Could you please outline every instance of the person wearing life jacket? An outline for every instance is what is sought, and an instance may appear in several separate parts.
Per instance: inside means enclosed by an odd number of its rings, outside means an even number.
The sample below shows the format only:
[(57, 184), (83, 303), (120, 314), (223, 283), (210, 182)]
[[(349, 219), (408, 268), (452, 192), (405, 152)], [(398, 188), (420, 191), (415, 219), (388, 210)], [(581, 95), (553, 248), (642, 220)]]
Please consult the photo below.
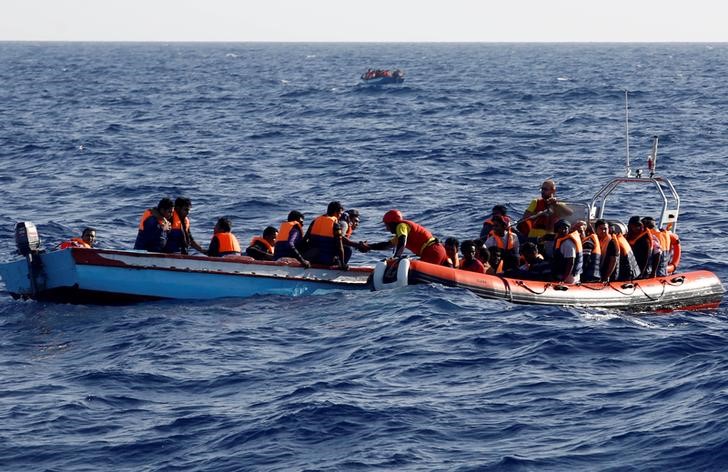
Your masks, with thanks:
[(80, 238), (72, 238), (59, 244), (59, 249), (76, 248), (91, 248), (94, 246), (96, 239), (96, 230), (90, 227), (85, 227)]
[(484, 221), (481, 230), (479, 238), (484, 242), (488, 239), (493, 228), (493, 218), (497, 216), (501, 216), (505, 220), (507, 224), (510, 224), (510, 217), (507, 216), (507, 209), (505, 205), (495, 205), (492, 209), (491, 215)]
[(191, 233), (189, 215), (192, 204), (190, 199), (185, 197), (179, 197), (175, 199), (171, 225), (164, 251), (168, 253), (175, 253), (188, 254), (190, 246), (199, 252), (204, 254), (205, 250), (195, 241)]
[(405, 219), (400, 211), (393, 208), (385, 213), (382, 220), (388, 231), (395, 236), (390, 240), (368, 245), (371, 250), (382, 250), (395, 247), (393, 258), (400, 258), (405, 249), (408, 249), (416, 255), (424, 262), (447, 266), (447, 254), (443, 245), (433, 236), (431, 232), (419, 224)]
[(583, 259), (581, 239), (577, 231), (571, 231), (571, 225), (566, 219), (560, 219), (554, 225), (555, 235), (555, 239), (551, 271), (553, 279), (568, 284), (575, 284), (580, 282), (580, 278), (583, 266)]
[(245, 252), (247, 256), (251, 257), (257, 260), (266, 260), (270, 261), (274, 260), (274, 252), (278, 231), (275, 227), (269, 226), (264, 229), (262, 236), (256, 236), (252, 238), (249, 246), (247, 247)]
[(640, 268), (635, 258), (632, 248), (625, 236), (624, 232), (623, 223), (611, 225), (612, 238), (617, 242), (619, 250), (619, 258), (616, 281), (631, 281), (639, 277), (640, 272)]
[(364, 253), (369, 251), (366, 241), (360, 242), (353, 241), (351, 237), (353, 233), (358, 227), (360, 223), (360, 214), (358, 210), (354, 209), (349, 209), (344, 212), (339, 219), (339, 224), (342, 234), (342, 242), (345, 247), (354, 248)]
[(287, 221), (283, 222), (280, 227), (274, 248), (274, 260), (278, 260), (285, 257), (290, 258), (294, 258), (299, 261), (304, 268), (310, 268), (310, 262), (301, 255), (301, 251), (305, 248), (303, 239), (304, 233), (303, 229), (304, 215), (300, 211), (294, 210), (288, 214)]
[[(642, 222), (647, 231), (652, 235), (653, 243), (653, 259), (652, 263), (653, 271), (653, 276), (663, 277), (668, 275), (668, 266), (672, 259), (673, 255), (673, 250), (671, 234), (669, 230), (661, 230), (657, 229), (655, 219), (650, 216), (642, 217)], [(659, 251), (656, 250), (655, 246), (659, 246)]]
[(601, 265), (601, 248), (599, 240), (596, 234), (591, 229), (586, 222), (581, 220), (574, 223), (571, 230), (577, 231), (581, 239), (582, 247), (583, 264), (582, 273), (580, 278), (581, 282), (596, 282), (601, 281), (600, 267)]
[(628, 230), (625, 236), (632, 249), (635, 259), (639, 267), (639, 273), (637, 278), (650, 278), (652, 270), (650, 265), (653, 248), (653, 243), (652, 236), (644, 227), (639, 216), (632, 216), (628, 222)]
[(231, 231), (231, 223), (229, 219), (225, 217), (220, 217), (214, 227), (214, 233), (207, 251), (207, 256), (212, 257), (237, 256), (241, 255), (241, 247), (236, 237)]
[(347, 264), (352, 252), (350, 247), (345, 247), (342, 240), (342, 236), (341, 227), (338, 222), (344, 211), (343, 205), (338, 201), (333, 201), (328, 204), (326, 214), (316, 217), (309, 226), (304, 239), (307, 242), (308, 248), (303, 256), (312, 263), (330, 266), (337, 264), (342, 271), (348, 268)]
[(610, 233), (608, 223), (603, 218), (596, 221), (594, 226), (600, 249), (600, 281), (607, 282), (616, 280), (619, 273), (619, 258), (620, 254), (619, 245), (616, 239)]
[(134, 247), (134, 249), (152, 252), (164, 252), (170, 230), (174, 204), (171, 199), (166, 197), (161, 199), (156, 207), (147, 209), (142, 216), (138, 228), (138, 232)]
[(519, 250), (522, 262), (517, 271), (508, 274), (514, 278), (530, 280), (550, 280), (551, 268), (550, 262), (544, 260), (543, 255), (539, 253), (538, 246), (532, 242), (526, 242), (521, 245)]
[(541, 184), (541, 198), (532, 200), (528, 207), (524, 212), (522, 217), (517, 227), (520, 233), (528, 237), (529, 241), (538, 243), (538, 239), (554, 233), (554, 223), (561, 218), (571, 215), (572, 211), (564, 204), (559, 202), (556, 198), (556, 184), (554, 180), (548, 179)]
[(463, 258), (459, 266), (455, 267), (463, 270), (484, 274), (486, 270), (484, 264), (476, 258), (476, 245), (481, 243), (470, 240), (467, 240), (463, 242), (461, 247)]
[(495, 273), (499, 274), (517, 270), (519, 265), (520, 256), (519, 252), (520, 246), (518, 238), (514, 232), (509, 228), (508, 224), (502, 216), (498, 215), (493, 218), (493, 228), (488, 238), (485, 243), (490, 252), (490, 266), (495, 269)]
[[(444, 245), (448, 258), (447, 262), (450, 267), (456, 268), (460, 268), (461, 264), (459, 255), (460, 245), (459, 240), (453, 237), (449, 237), (445, 239)], [(475, 252), (475, 249), (472, 250)]]

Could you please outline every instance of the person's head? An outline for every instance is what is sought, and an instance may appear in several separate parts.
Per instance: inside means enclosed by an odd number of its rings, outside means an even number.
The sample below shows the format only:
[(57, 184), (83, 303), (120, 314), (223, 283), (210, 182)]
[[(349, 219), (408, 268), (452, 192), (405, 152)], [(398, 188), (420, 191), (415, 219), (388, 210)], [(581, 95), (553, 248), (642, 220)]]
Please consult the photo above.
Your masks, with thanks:
[(502, 205), (498, 204), (500, 205), (495, 205), (492, 209), (492, 215), (495, 216), (495, 215), (506, 216), (507, 214), (507, 209), (505, 205)]
[(83, 229), (81, 239), (88, 244), (92, 246), (95, 244), (96, 238), (96, 232), (95, 228), (87, 227)]
[(493, 227), (493, 231), (500, 236), (504, 235), (508, 227), (508, 224), (503, 216), (497, 215), (492, 218)]
[(582, 237), (586, 235), (587, 231), (587, 227), (588, 227), (586, 222), (582, 220), (577, 220), (571, 228), (572, 231), (577, 231)]
[(352, 229), (354, 230), (359, 226), (360, 222), (360, 214), (358, 210), (354, 209), (349, 209), (341, 216), (346, 218), (346, 219)]
[(551, 179), (547, 179), (542, 183), (541, 188), (541, 195), (543, 199), (548, 199), (554, 197), (556, 192), (556, 185), (555, 181)]
[(488, 248), (482, 243), (478, 243), (476, 246), (476, 258), (485, 264), (490, 262), (490, 252)]
[(231, 231), (231, 223), (229, 219), (225, 217), (220, 217), (222, 218), (219, 218), (214, 228), (214, 232), (217, 233), (227, 233)]
[(628, 224), (628, 232), (630, 233), (641, 232), (643, 229), (643, 225), (641, 220), (639, 216), (633, 216), (629, 219)]
[(595, 222), (595, 231), (597, 235), (600, 239), (605, 237), (609, 232), (609, 226), (605, 219), (600, 219)]
[(645, 216), (647, 217), (643, 217), (641, 221), (644, 227), (648, 229), (655, 229), (656, 225), (655, 219), (654, 218), (650, 216)]
[(383, 217), (382, 221), (387, 227), (390, 232), (395, 233), (397, 225), (404, 220), (402, 213), (398, 209), (393, 209), (386, 212)]
[(343, 213), (344, 212), (344, 208), (342, 204), (338, 201), (333, 201), (328, 204), (327, 209), (327, 215), (330, 216), (340, 217)]
[(169, 198), (165, 197), (160, 200), (157, 206), (157, 208), (161, 215), (168, 219), (171, 219), (173, 211), (174, 205), (173, 201)]
[(520, 246), (520, 252), (523, 256), (528, 262), (532, 262), (537, 259), (538, 253), (539, 255), (538, 247), (535, 243), (531, 242), (526, 242)]
[(191, 209), (192, 204), (190, 199), (185, 197), (176, 197), (174, 204), (174, 208), (177, 213), (181, 218), (185, 218), (189, 213)]
[(476, 243), (471, 240), (467, 240), (462, 242), (461, 250), (463, 257), (466, 261), (470, 261), (476, 258)]
[(564, 236), (569, 233), (571, 226), (570, 224), (567, 220), (563, 219), (559, 219), (554, 225), (554, 229), (555, 233), (559, 236)]
[(295, 210), (293, 210), (288, 214), (287, 221), (290, 222), (298, 222), (302, 224), (303, 224), (304, 220), (304, 214), (299, 211)]
[(270, 243), (273, 244), (275, 243), (278, 233), (278, 231), (274, 226), (269, 226), (264, 229), (263, 234), (263, 239), (264, 239)]
[(452, 257), (458, 253), (460, 244), (457, 238), (451, 237), (447, 237), (444, 243), (444, 246), (448, 256)]

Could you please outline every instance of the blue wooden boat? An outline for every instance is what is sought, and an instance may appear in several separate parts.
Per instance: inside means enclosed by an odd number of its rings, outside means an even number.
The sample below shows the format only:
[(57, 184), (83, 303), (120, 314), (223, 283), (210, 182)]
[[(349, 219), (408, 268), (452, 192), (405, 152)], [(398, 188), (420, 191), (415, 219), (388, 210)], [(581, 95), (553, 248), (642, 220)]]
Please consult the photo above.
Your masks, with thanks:
[(369, 289), (368, 280), (373, 269), (369, 267), (357, 267), (344, 271), (327, 267), (304, 268), (295, 260), (284, 260), (272, 262), (254, 260), (245, 256), (217, 258), (203, 256), (155, 253), (136, 251), (72, 248), (47, 252), (29, 250), (18, 245), (23, 258), (0, 265), (0, 275), (7, 291), (15, 298), (80, 303), (121, 303), (160, 299), (210, 299), (230, 297), (247, 297), (257, 295), (279, 295), (294, 296), (326, 293), (331, 291)]

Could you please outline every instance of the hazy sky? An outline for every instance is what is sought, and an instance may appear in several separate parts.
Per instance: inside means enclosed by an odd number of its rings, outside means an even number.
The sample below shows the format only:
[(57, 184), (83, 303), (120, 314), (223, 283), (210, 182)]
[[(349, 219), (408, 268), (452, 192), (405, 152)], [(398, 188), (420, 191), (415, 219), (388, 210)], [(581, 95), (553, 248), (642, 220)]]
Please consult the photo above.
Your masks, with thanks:
[(650, 0), (472, 0), (214, 0), (1, 0), (0, 5), (0, 40), (217, 41), (541, 41), (675, 41), (728, 42), (728, 7), (719, 0), (654, 1)]

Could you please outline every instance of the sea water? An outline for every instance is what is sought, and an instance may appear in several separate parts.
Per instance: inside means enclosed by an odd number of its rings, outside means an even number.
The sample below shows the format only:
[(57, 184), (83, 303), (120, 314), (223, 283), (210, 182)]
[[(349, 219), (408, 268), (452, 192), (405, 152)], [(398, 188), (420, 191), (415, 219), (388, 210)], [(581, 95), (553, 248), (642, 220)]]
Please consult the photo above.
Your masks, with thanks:
[[(228, 215), (242, 244), (297, 208), (311, 220), (333, 199), (360, 210), (363, 220), (353, 239), (373, 242), (387, 239), (380, 216), (393, 207), (441, 237), (474, 238), (493, 204), (505, 204), (517, 218), (548, 177), (556, 179), (560, 198), (586, 200), (608, 179), (626, 173), (625, 90), (629, 92), (629, 145), (632, 169), (645, 169), (652, 136), (659, 135), (657, 173), (671, 178), (682, 198), (677, 230), (683, 245), (682, 269), (711, 269), (726, 283), (728, 264), (725, 247), (728, 135), (728, 44), (228, 44), (0, 43), (0, 261), (14, 258), (13, 225), (20, 220), (37, 223), (47, 249), (93, 225), (103, 248), (132, 248), (140, 214), (163, 197), (190, 196), (193, 236), (206, 246), (217, 218)], [(408, 287), (389, 292), (346, 292), (296, 298), (273, 296), (198, 302), (161, 301), (127, 306), (77, 306), (17, 301), (0, 292), (0, 470), (641, 470), (720, 470), (728, 467), (728, 311), (724, 302), (718, 310), (651, 315), (599, 309), (519, 306), (436, 285)], [(400, 86), (362, 87), (358, 77), (369, 68), (403, 68), (407, 80)], [(657, 211), (653, 196), (621, 201), (624, 217)], [(371, 265), (388, 253), (354, 254), (352, 264)]]

